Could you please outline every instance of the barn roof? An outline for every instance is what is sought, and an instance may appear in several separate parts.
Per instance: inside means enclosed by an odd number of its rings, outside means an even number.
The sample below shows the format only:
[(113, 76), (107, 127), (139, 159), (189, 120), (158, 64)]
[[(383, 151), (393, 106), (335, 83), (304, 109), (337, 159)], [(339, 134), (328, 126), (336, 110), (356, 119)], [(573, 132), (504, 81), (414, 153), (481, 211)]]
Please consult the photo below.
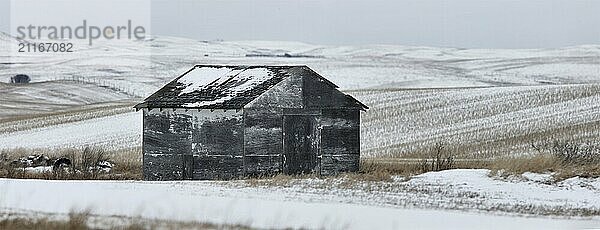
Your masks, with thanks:
[[(338, 88), (336, 85), (321, 76), (306, 66), (241, 66), (219, 65), (197, 65), (172, 81), (156, 92), (147, 98), (141, 103), (135, 106), (136, 109), (147, 108), (178, 108), (201, 109), (240, 109), (283, 80), (295, 74), (299, 71), (289, 71), (295, 68), (302, 68), (309, 71), (313, 76), (318, 78), (333, 88)], [(367, 107), (347, 94), (347, 98), (350, 103), (361, 109), (367, 109)]]

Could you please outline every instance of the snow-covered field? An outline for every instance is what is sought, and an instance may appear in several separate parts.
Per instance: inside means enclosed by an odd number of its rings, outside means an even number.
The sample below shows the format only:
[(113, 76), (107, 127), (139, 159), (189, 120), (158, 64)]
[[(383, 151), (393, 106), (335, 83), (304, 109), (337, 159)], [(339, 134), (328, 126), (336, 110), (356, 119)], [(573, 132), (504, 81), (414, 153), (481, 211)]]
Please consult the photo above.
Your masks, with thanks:
[(456, 147), (458, 153), (469, 153), (468, 157), (487, 157), (532, 152), (531, 143), (550, 141), (557, 139), (568, 139), (581, 142), (596, 142), (600, 136), (600, 85), (562, 85), (560, 86), (531, 86), (458, 89), (406, 90), (391, 91), (387, 90), (367, 90), (350, 92), (357, 98), (372, 108), (362, 116), (361, 131), (361, 151), (366, 155), (374, 156), (406, 154), (412, 151), (427, 150), (438, 141)]
[[(443, 142), (459, 149), (466, 154), (460, 157), (478, 157), (482, 158), (501, 155), (526, 153), (533, 151), (531, 143), (566, 138), (582, 142), (596, 141), (600, 136), (600, 85), (563, 85), (561, 86), (535, 86), (450, 89), (404, 90), (362, 90), (349, 92), (371, 107), (370, 111), (362, 114), (361, 131), (361, 149), (364, 156), (380, 156), (395, 155), (427, 150), (437, 142)], [(90, 145), (99, 145), (110, 149), (140, 146), (141, 120), (139, 112), (93, 119), (16, 132), (0, 133), (0, 146), (7, 148), (23, 147), (28, 148), (59, 147), (74, 147)]]
[(28, 116), (57, 112), (63, 112), (72, 109), (76, 109), (83, 106), (101, 103), (120, 101), (130, 99), (130, 96), (120, 92), (95, 85), (70, 81), (54, 81), (52, 82), (46, 82), (23, 85), (18, 85), (0, 84), (0, 115), (0, 120), (20, 118)]
[[(490, 50), (379, 45), (359, 46), (326, 46), (292, 42), (250, 41), (201, 41), (170, 37), (153, 37), (141, 42), (101, 43), (92, 47), (76, 43), (74, 54), (19, 54), (11, 52), (18, 45), (15, 39), (0, 32), (0, 150), (14, 148), (54, 148), (94, 146), (116, 149), (141, 146), (141, 113), (128, 112), (133, 104), (196, 64), (293, 64), (307, 65), (372, 108), (362, 115), (361, 144), (363, 156), (381, 156), (410, 153), (428, 148), (437, 142), (449, 143), (470, 157), (485, 157), (528, 152), (531, 142), (567, 137), (579, 141), (597, 141), (600, 135), (600, 44), (552, 49)], [(549, 175), (526, 173), (522, 177), (505, 179), (491, 177), (483, 170), (452, 170), (419, 175), (407, 181), (399, 177), (392, 182), (355, 182), (350, 187), (341, 179), (295, 179), (285, 186), (250, 186), (243, 181), (219, 182), (63, 181), (49, 181), (0, 179), (0, 208), (20, 212), (68, 213), (70, 209), (91, 207), (96, 214), (227, 223), (238, 223), (259, 227), (286, 227), (372, 229), (415, 229), (442, 228), (465, 229), (575, 229), (600, 227), (600, 179), (573, 178), (557, 183), (547, 182)], [(29, 74), (35, 83), (21, 86), (5, 84), (14, 74)]]
[[(503, 207), (520, 206), (533, 212), (547, 210), (559, 212), (577, 208), (600, 212), (600, 180), (573, 178), (555, 185), (548, 185), (534, 180), (545, 175), (525, 174), (534, 181), (523, 179), (514, 183), (487, 177), (488, 170), (452, 170), (424, 174), (405, 182), (399, 178), (394, 182), (381, 182), (368, 185), (359, 184), (354, 187), (336, 187), (336, 183), (319, 179), (304, 179), (291, 181), (289, 185), (278, 187), (248, 187), (244, 181), (220, 182), (195, 181), (173, 182), (102, 181), (53, 181), (0, 179), (0, 206), (6, 210), (55, 213), (67, 213), (73, 209), (91, 209), (94, 214), (105, 215), (139, 216), (146, 218), (162, 218), (175, 220), (242, 224), (260, 228), (270, 228), (383, 229), (510, 229), (577, 229), (599, 227), (600, 223), (598, 217), (579, 217), (567, 219), (555, 216), (537, 217), (503, 213)], [(415, 209), (415, 203), (424, 202), (424, 207), (438, 206), (439, 210)], [(460, 213), (457, 209), (470, 211)]]
[(141, 113), (127, 113), (63, 124), (31, 129), (22, 131), (0, 134), (0, 146), (6, 149), (17, 148), (60, 148), (90, 146), (101, 146), (107, 149), (118, 149), (132, 147), (141, 146)]

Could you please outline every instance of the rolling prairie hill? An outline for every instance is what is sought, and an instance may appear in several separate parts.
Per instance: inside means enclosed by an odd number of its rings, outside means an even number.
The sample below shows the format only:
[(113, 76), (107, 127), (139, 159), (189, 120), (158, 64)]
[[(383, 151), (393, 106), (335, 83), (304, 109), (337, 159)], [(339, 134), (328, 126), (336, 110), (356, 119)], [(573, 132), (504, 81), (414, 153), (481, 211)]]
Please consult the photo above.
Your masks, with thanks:
[(12, 75), (22, 73), (30, 75), (35, 82), (76, 77), (91, 79), (98, 78), (115, 84), (138, 89), (140, 96), (148, 95), (169, 80), (179, 75), (196, 64), (300, 64), (309, 66), (344, 89), (389, 88), (433, 88), (491, 86), (507, 86), (590, 83), (600, 83), (600, 45), (590, 45), (548, 49), (472, 49), (378, 45), (350, 46), (326, 46), (292, 42), (264, 41), (200, 41), (182, 38), (154, 36), (142, 41), (98, 41), (97, 45), (91, 46), (74, 42), (74, 52), (63, 54), (41, 53), (15, 53), (9, 48), (17, 45), (18, 41), (5, 34), (0, 38), (5, 55), (0, 55), (0, 82), (7, 82)]
[(350, 92), (372, 108), (362, 116), (361, 133), (362, 152), (367, 156), (409, 156), (428, 151), (438, 143), (444, 144), (457, 154), (467, 158), (485, 158), (504, 155), (526, 154), (535, 151), (530, 145), (559, 140), (568, 140), (584, 143), (595, 143), (600, 137), (600, 85), (583, 85), (499, 87), (450, 89), (396, 90), (359, 90)]
[[(325, 46), (293, 42), (259, 41), (200, 41), (182, 38), (155, 36), (142, 41), (112, 43), (99, 41), (94, 47), (75, 43), (75, 52), (63, 55), (43, 54), (16, 54), (8, 51), (19, 42), (5, 34), (1, 34), (0, 42), (8, 55), (0, 55), (0, 82), (6, 82), (15, 74), (22, 73), (30, 75), (34, 83), (26, 86), (0, 84), (0, 144), (1, 148), (103, 145), (112, 148), (135, 147), (140, 141), (120, 141), (138, 139), (141, 122), (137, 114), (121, 115), (130, 111), (130, 106), (196, 64), (306, 64), (372, 108), (362, 116), (361, 144), (364, 156), (415, 156), (437, 143), (444, 143), (465, 157), (486, 157), (509, 154), (525, 154), (532, 151), (530, 144), (534, 142), (568, 138), (586, 142), (598, 140), (600, 117), (600, 45), (592, 45), (547, 49), (470, 49), (377, 45), (355, 46)], [(31, 135), (63, 137), (35, 143), (26, 142)], [(88, 136), (80, 137), (64, 134), (75, 130), (86, 130)], [(64, 111), (75, 111), (64, 118)], [(128, 124), (111, 128), (119, 122)], [(112, 87), (99, 87), (98, 82)]]

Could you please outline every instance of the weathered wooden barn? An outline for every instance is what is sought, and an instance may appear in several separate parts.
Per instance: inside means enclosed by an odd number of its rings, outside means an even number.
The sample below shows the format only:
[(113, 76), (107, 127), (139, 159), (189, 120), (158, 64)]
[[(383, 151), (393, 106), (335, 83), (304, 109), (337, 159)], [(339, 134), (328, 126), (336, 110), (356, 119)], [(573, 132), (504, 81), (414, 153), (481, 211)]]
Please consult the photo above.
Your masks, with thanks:
[(360, 146), (360, 112), (369, 108), (355, 99), (337, 90), (337, 86), (305, 66), (232, 66), (198, 65), (166, 85), (134, 108), (143, 111), (143, 171), (145, 180), (173, 180), (228, 179), (279, 173), (295, 174), (314, 173), (325, 175), (357, 171), (359, 166)]

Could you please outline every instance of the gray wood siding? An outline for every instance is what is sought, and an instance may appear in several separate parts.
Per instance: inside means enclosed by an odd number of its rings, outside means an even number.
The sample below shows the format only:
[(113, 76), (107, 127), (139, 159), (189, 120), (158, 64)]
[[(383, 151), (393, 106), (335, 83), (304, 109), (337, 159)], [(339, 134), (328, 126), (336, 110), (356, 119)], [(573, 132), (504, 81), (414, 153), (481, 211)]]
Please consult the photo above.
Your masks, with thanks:
[(245, 173), (250, 176), (257, 175), (268, 175), (281, 172), (282, 156), (282, 109), (257, 109), (251, 108), (249, 109), (244, 109), (245, 137), (244, 135), (245, 163)]
[(321, 175), (334, 175), (343, 172), (354, 172), (358, 171), (360, 156), (360, 110), (325, 109), (321, 118), (320, 127), (321, 125), (321, 160), (320, 169)]
[(334, 175), (343, 172), (355, 172), (359, 170), (360, 152), (360, 110), (350, 103), (346, 95), (336, 89), (330, 84), (323, 79), (310, 76), (303, 79), (303, 96), (304, 110), (308, 111), (317, 108), (321, 110), (320, 123), (319, 121), (320, 143), (319, 159), (318, 169), (321, 175)]
[(349, 107), (348, 102), (346, 98), (346, 95), (334, 88), (322, 79), (317, 78), (310, 76), (303, 78), (303, 95), (302, 95), (304, 107), (307, 108), (336, 108)]
[(183, 176), (183, 159), (182, 155), (166, 154), (143, 154), (143, 168), (144, 180), (150, 181), (165, 180), (182, 180)]
[(244, 136), (243, 123), (243, 114), (241, 111), (229, 110), (225, 111), (221, 110), (209, 111), (211, 110), (202, 110), (198, 111), (194, 111), (192, 142), (192, 151), (194, 156), (193, 169), (193, 179), (231, 179), (243, 177), (243, 140)]
[(145, 180), (175, 180), (182, 179), (183, 173), (183, 155), (187, 154), (191, 154), (191, 120), (192, 116), (185, 114), (181, 114), (170, 111), (161, 112), (157, 110), (148, 112), (144, 111), (143, 140), (143, 148), (144, 176)]
[(244, 153), (245, 176), (256, 176), (277, 174), (282, 172), (283, 155), (282, 136), (283, 108), (303, 108), (302, 91), (302, 76), (291, 76), (273, 87), (250, 103), (244, 107)]
[(243, 177), (243, 135), (244, 129), (243, 125), (242, 112), (233, 110), (215, 110), (185, 111), (181, 110), (156, 110), (144, 111), (143, 151), (144, 171), (144, 180), (151, 180), (211, 179), (228, 179)]
[(345, 154), (343, 155), (326, 155), (322, 156), (321, 161), (321, 175), (325, 176), (336, 175), (340, 173), (347, 172), (357, 172), (359, 169), (359, 155), (349, 154)]
[(303, 108), (303, 100), (302, 96), (303, 86), (303, 76), (292, 76), (280, 82), (245, 106), (244, 108)]
[(243, 156), (242, 142), (243, 138), (243, 121), (241, 112), (234, 112), (234, 110), (228, 110), (227, 112), (219, 111), (210, 111), (206, 110), (194, 114), (193, 129), (191, 145), (191, 148), (194, 155), (207, 156), (212, 156), (216, 155), (221, 156), (230, 156), (239, 157)]
[(195, 155), (194, 160), (193, 179), (197, 180), (214, 179), (237, 179), (243, 177), (243, 157), (239, 156), (224, 155), (218, 156), (201, 156)]

